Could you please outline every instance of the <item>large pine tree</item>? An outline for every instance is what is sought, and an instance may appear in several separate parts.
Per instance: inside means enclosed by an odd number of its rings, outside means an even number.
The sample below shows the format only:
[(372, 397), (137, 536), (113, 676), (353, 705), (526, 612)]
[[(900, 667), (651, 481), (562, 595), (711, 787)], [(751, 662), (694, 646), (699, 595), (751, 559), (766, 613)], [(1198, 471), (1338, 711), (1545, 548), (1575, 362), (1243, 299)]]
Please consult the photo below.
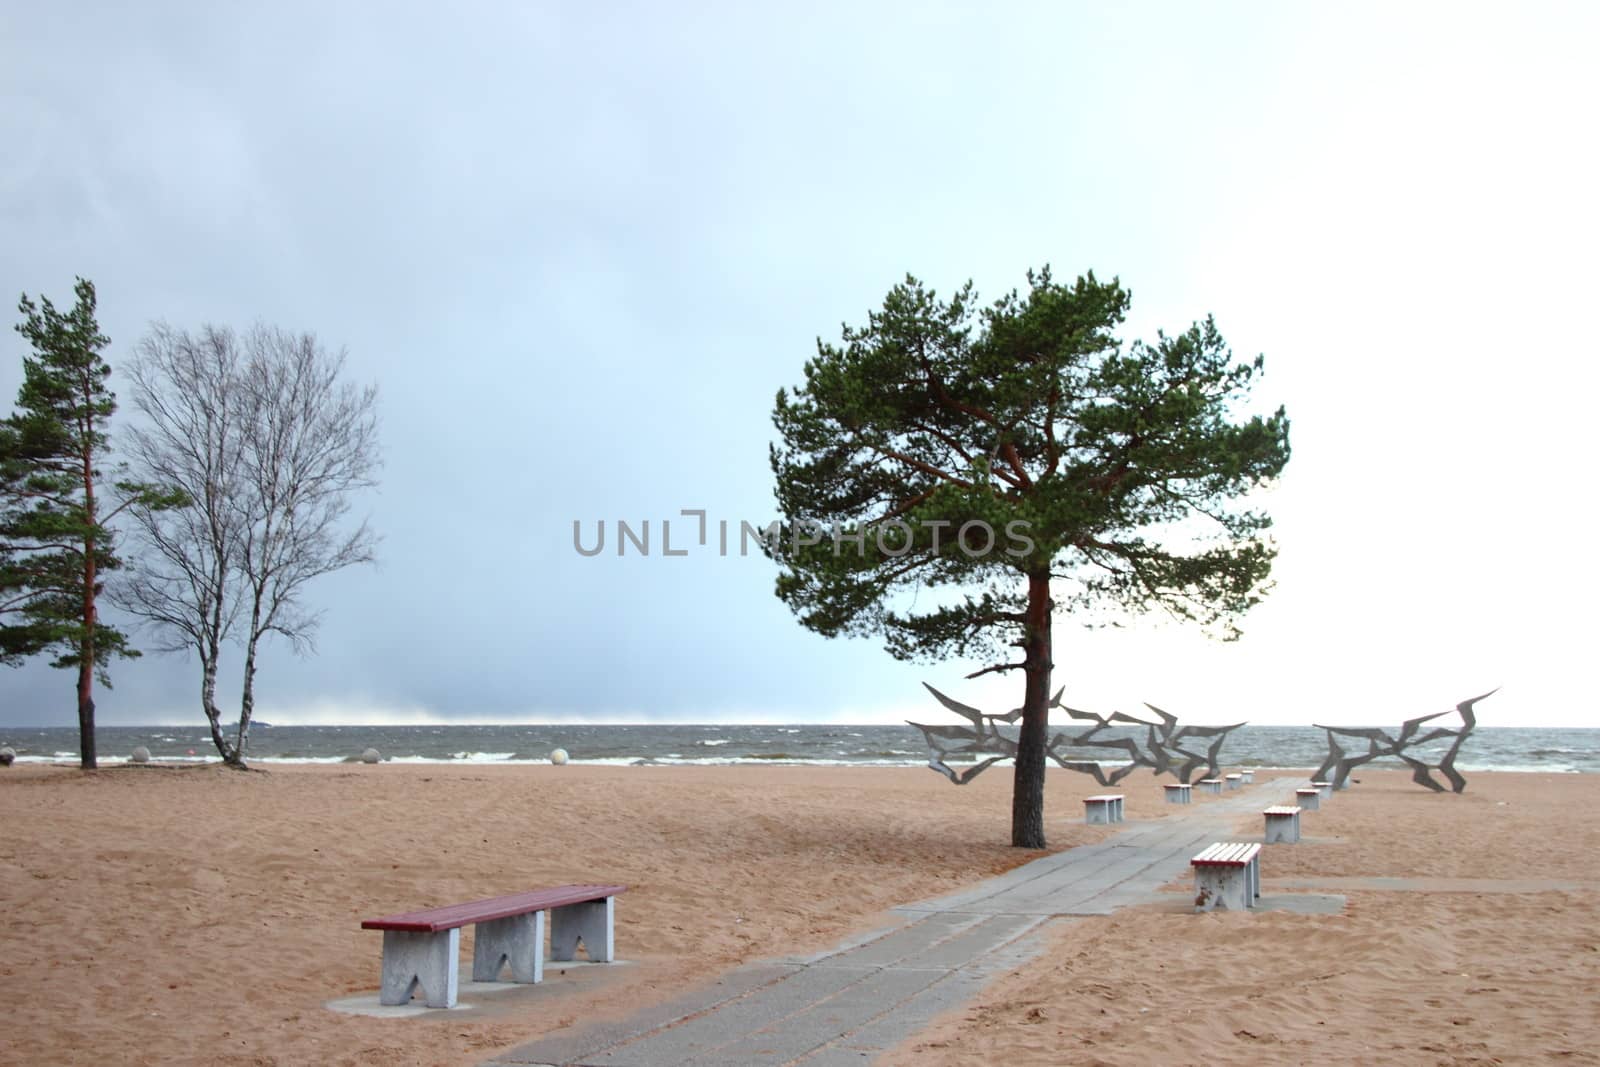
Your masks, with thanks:
[[(102, 354), (111, 341), (97, 326), (95, 286), (80, 277), (75, 285), (76, 303), (70, 311), (59, 312), (46, 297), (36, 304), (24, 294), (18, 307), (23, 319), (15, 328), (31, 345), (14, 413), (0, 427), (0, 659), (12, 664), (40, 652), (55, 651), (55, 667), (75, 670), (82, 768), (96, 768), (94, 683), (110, 684), (104, 664), (113, 656), (136, 656), (124, 634), (100, 621), (96, 607), (106, 573), (120, 565), (112, 547), (101, 467), (108, 450), (107, 427), (116, 405), (106, 381), (112, 370)], [(123, 489), (156, 501), (159, 497), (132, 485)]]
[(1029, 289), (980, 308), (969, 284), (946, 302), (913, 278), (894, 288), (862, 329), (845, 327), (841, 346), (820, 342), (800, 388), (779, 393), (773, 418), (782, 440), (772, 451), (777, 497), (789, 534), (771, 552), (784, 566), (776, 591), (807, 627), (827, 636), (881, 633), (897, 658), (925, 659), (1017, 648), (1022, 652), (975, 673), (1022, 671), (1026, 680), (1012, 805), (1012, 843), (1044, 848), (1043, 791), (1052, 659), (1051, 625), (1058, 606), (1086, 613), (1110, 604), (1135, 612), (1159, 608), (1232, 636), (1237, 617), (1258, 601), (1276, 552), (1265, 536), (1271, 519), (1242, 498), (1277, 477), (1289, 457), (1287, 416), (1244, 416), (1237, 411), (1263, 361), (1236, 362), (1210, 318), (1181, 333), (1124, 347), (1115, 335), (1130, 302), (1126, 290), (1088, 274), (1069, 287), (1053, 282), (1048, 269), (1028, 276)]

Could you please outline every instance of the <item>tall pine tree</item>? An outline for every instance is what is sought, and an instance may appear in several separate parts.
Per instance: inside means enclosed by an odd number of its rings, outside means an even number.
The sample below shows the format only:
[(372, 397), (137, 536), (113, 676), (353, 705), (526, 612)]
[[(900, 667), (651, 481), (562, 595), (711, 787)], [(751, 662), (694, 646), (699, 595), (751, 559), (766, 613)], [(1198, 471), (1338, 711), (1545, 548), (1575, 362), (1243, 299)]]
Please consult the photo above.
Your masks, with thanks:
[(775, 590), (804, 625), (825, 636), (881, 634), (898, 659), (929, 659), (1020, 650), (976, 673), (1021, 671), (1025, 678), (1013, 797), (1012, 844), (1044, 848), (1043, 787), (1053, 657), (1050, 627), (1059, 607), (1090, 616), (1107, 605), (1135, 613), (1157, 609), (1233, 636), (1236, 621), (1266, 589), (1275, 550), (1267, 536), (1270, 516), (1249, 506), (1249, 491), (1273, 483), (1289, 458), (1288, 421), (1282, 409), (1267, 417), (1239, 413), (1263, 361), (1236, 362), (1210, 318), (1179, 334), (1125, 347), (1114, 335), (1130, 303), (1126, 290), (1088, 274), (1071, 285), (1056, 284), (1047, 270), (1029, 274), (1029, 289), (981, 308), (969, 284), (946, 302), (913, 278), (894, 288), (863, 328), (844, 327), (842, 346), (820, 342), (800, 387), (779, 393), (773, 417), (782, 440), (771, 451), (778, 503), (791, 536), (769, 550), (785, 566)]
[[(100, 466), (108, 451), (107, 428), (116, 403), (105, 382), (112, 371), (102, 354), (111, 340), (98, 329), (94, 284), (81, 278), (75, 283), (76, 305), (60, 313), (48, 299), (20, 299), (18, 332), (32, 345), (33, 355), (24, 356), (24, 377), (14, 413), (0, 427), (0, 660), (12, 664), (39, 652), (55, 651), (54, 667), (75, 670), (82, 768), (96, 768), (94, 682), (110, 685), (105, 665), (112, 656), (136, 657), (124, 634), (100, 621), (96, 607), (106, 573), (120, 566), (106, 524), (115, 512), (108, 510)], [(141, 486), (118, 486), (122, 500), (142, 499), (165, 505), (176, 501)]]

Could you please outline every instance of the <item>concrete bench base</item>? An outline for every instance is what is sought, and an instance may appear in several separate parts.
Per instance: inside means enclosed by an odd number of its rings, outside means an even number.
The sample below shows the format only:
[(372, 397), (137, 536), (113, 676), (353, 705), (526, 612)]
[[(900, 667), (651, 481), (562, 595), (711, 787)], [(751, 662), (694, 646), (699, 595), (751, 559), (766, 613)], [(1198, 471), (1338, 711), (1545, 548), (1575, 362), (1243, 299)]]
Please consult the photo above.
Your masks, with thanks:
[(1253, 907), (1260, 894), (1259, 844), (1221, 842), (1212, 845), (1190, 861), (1195, 875), (1195, 907), (1197, 912), (1216, 910), (1245, 910)]
[(1242, 787), (1243, 781), (1243, 775), (1239, 773), (1226, 774), (1224, 780), (1228, 791), (1236, 790)]
[(546, 912), (540, 911), (475, 924), (473, 963), (473, 981), (498, 982), (504, 968), (509, 967), (512, 981), (519, 983), (538, 983), (543, 981), (544, 946), (546, 926)]
[(1220, 867), (1195, 868), (1195, 900), (1197, 912), (1216, 910), (1237, 911), (1247, 909), (1248, 877), (1244, 871)]
[(1302, 788), (1296, 790), (1296, 803), (1304, 810), (1315, 811), (1320, 809), (1321, 791), (1315, 788)]
[[(449, 1008), (457, 1004), (460, 927), (431, 933), (385, 930), (384, 936), (380, 992), (380, 1005), (402, 1005), (409, 1002), (420, 985), (428, 1008)], [(497, 982), (508, 967), (511, 982), (529, 984), (543, 982), (546, 911), (474, 923), (472, 981)], [(609, 962), (609, 938), (597, 932), (593, 939), (608, 951), (604, 961)], [(570, 953), (552, 958), (569, 961), (575, 957)], [(573, 945), (579, 935), (574, 930)]]
[(1219, 779), (1204, 779), (1195, 784), (1201, 792), (1216, 795), (1220, 795), (1223, 787), (1223, 782)]
[(1277, 843), (1297, 843), (1300, 839), (1300, 818), (1301, 808), (1297, 806), (1275, 806), (1264, 810), (1265, 824), (1264, 842), (1268, 844)]
[(614, 958), (614, 898), (607, 897), (603, 900), (570, 905), (552, 909), (551, 928), (551, 959), (555, 961), (570, 961), (576, 958), (577, 944), (581, 941), (591, 962), (612, 962)]
[(421, 987), (427, 1006), (433, 1008), (448, 1008), (456, 1005), (458, 988), (458, 958), (461, 931), (457, 928), (433, 933), (424, 933), (389, 930), (384, 932), (380, 995), (380, 1004), (393, 1006), (408, 1003), (417, 987)]
[(1087, 824), (1094, 825), (1120, 823), (1124, 821), (1123, 807), (1124, 795), (1098, 795), (1085, 798), (1085, 820)]
[(1166, 784), (1164, 788), (1166, 803), (1171, 804), (1190, 804), (1192, 800), (1192, 786), (1186, 783), (1178, 783), (1176, 784)]

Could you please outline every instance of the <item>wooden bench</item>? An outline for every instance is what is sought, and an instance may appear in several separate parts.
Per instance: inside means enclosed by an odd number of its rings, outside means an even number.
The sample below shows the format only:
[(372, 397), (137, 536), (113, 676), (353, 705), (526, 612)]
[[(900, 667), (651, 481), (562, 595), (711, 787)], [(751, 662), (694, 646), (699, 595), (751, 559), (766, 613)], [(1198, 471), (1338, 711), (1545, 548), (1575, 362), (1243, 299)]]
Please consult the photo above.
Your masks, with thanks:
[(1262, 846), (1255, 843), (1222, 842), (1213, 844), (1191, 860), (1195, 875), (1195, 903), (1197, 913), (1215, 909), (1240, 910), (1251, 908), (1260, 894), (1259, 856)]
[(1296, 789), (1296, 795), (1297, 803), (1305, 810), (1315, 811), (1320, 809), (1320, 802), (1322, 795), (1321, 790), (1314, 787)]
[(1086, 797), (1084, 801), (1086, 812), (1086, 823), (1092, 825), (1099, 824), (1120, 823), (1124, 821), (1123, 803), (1124, 794), (1106, 794)]
[(1241, 771), (1242, 780), (1244, 784), (1253, 784), (1253, 771), (1249, 770)]
[(380, 1004), (399, 1005), (409, 1002), (417, 985), (421, 986), (428, 1008), (452, 1008), (457, 1001), (460, 928), (474, 924), (473, 981), (495, 982), (508, 964), (514, 982), (535, 983), (542, 981), (547, 912), (549, 916), (551, 960), (572, 961), (581, 940), (591, 962), (613, 961), (614, 897), (627, 887), (616, 885), (570, 885), (365, 920), (361, 928), (384, 931)]
[(1197, 784), (1202, 792), (1213, 794), (1218, 794), (1222, 793), (1223, 783), (1221, 779), (1202, 779)]
[(1313, 781), (1309, 784), (1320, 792), (1321, 799), (1331, 799), (1333, 790), (1332, 783), (1325, 781)]
[(1264, 843), (1297, 843), (1300, 839), (1300, 806), (1271, 806), (1264, 810), (1265, 824)]
[(1240, 773), (1229, 773), (1225, 777), (1226, 788), (1231, 791), (1241, 788), (1243, 781), (1243, 775)]
[(1164, 787), (1166, 802), (1170, 804), (1190, 804), (1192, 800), (1192, 786), (1187, 783), (1168, 783)]

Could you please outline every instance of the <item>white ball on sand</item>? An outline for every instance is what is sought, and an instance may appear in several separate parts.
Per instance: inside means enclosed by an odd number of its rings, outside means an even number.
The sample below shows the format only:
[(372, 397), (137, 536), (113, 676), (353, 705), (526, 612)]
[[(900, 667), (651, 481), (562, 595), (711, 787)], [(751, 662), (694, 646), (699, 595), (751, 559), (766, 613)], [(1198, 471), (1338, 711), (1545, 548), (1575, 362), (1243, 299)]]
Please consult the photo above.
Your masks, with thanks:
[(366, 764), (378, 764), (381, 760), (381, 756), (378, 750), (374, 748), (367, 748), (362, 754), (361, 761)]
[(550, 754), (550, 760), (552, 764), (559, 765), (563, 765), (567, 763), (569, 758), (567, 751), (562, 748), (554, 748)]
[(136, 764), (144, 764), (149, 762), (151, 758), (151, 754), (148, 748), (142, 745), (134, 748), (130, 755), (130, 761)]

